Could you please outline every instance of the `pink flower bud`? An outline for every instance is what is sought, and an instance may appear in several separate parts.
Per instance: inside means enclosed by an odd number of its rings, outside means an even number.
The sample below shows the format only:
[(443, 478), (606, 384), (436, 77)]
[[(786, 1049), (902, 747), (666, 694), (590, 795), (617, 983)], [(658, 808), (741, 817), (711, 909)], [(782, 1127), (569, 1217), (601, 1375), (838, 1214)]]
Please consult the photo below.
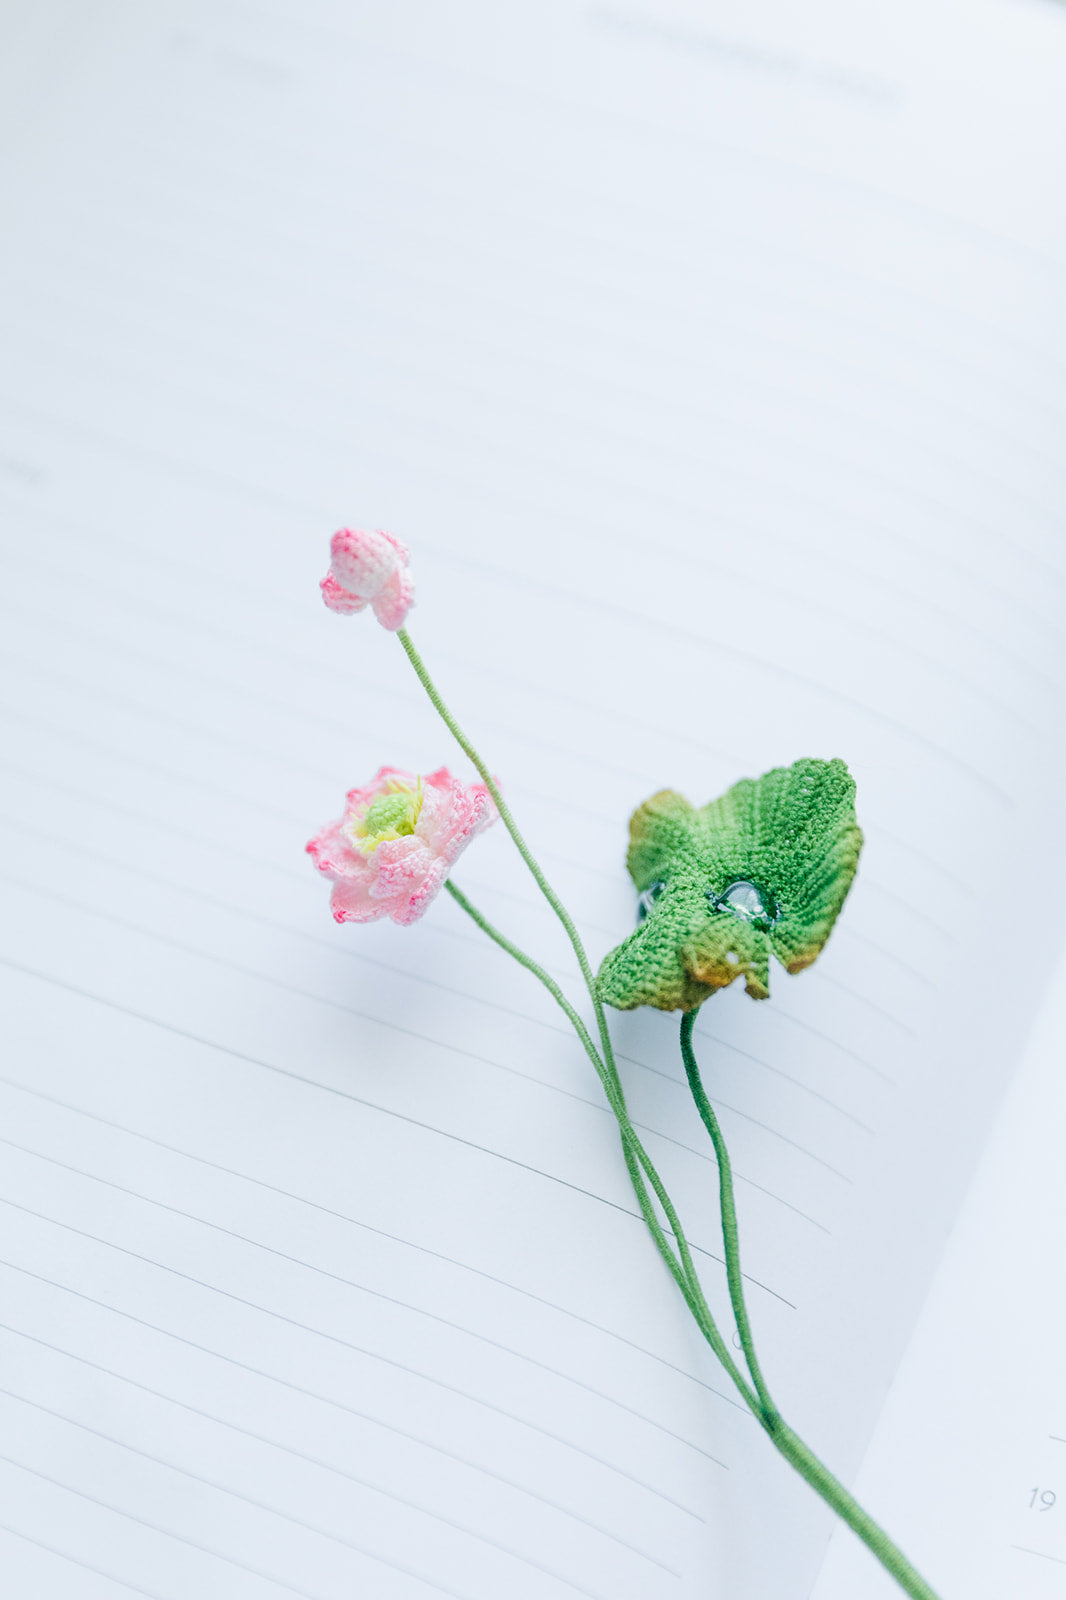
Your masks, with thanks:
[(370, 604), (381, 625), (392, 632), (402, 628), (414, 597), (407, 548), (391, 534), (381, 531), (342, 529), (333, 535), (331, 542), (331, 569), (320, 585), (325, 603), (331, 609), (345, 615), (360, 611)]

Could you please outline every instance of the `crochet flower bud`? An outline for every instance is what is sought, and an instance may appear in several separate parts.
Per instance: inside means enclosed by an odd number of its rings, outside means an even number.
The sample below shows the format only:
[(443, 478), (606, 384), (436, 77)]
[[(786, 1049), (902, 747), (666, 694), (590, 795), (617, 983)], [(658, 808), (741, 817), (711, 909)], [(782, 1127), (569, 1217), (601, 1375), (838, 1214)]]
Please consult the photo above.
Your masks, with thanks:
[(425, 777), (384, 766), (367, 786), (349, 791), (343, 817), (325, 826), (306, 847), (319, 871), (332, 880), (331, 909), (336, 922), (368, 922), (388, 916), (406, 926), (420, 919), (444, 884), (453, 863), (474, 837), (495, 821), (496, 809), (483, 783), (464, 785), (443, 767)]
[(394, 536), (383, 531), (341, 529), (331, 537), (331, 570), (320, 584), (324, 601), (329, 608), (342, 614), (360, 612), (369, 604), (381, 625), (392, 632), (402, 628), (414, 597), (407, 548)]

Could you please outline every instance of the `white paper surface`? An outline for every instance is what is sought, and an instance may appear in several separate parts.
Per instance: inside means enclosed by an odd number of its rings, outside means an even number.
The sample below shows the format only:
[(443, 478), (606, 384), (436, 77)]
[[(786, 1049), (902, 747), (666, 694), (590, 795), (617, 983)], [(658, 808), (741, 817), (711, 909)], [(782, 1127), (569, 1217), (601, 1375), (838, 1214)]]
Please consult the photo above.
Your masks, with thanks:
[[(3, 1089), (4, 1559), (17, 1595), (372, 1596), (805, 1596), (832, 1524), (728, 1398), (642, 1232), (598, 1087), (549, 1002), (446, 903), (414, 930), (334, 928), (302, 843), (379, 764), (461, 767), (395, 645), (369, 621), (325, 615), (317, 595), (329, 531), (344, 521), (388, 525), (414, 547), (420, 597), (411, 628), (445, 693), (486, 753), (597, 959), (632, 925), (622, 854), (629, 810), (664, 784), (701, 799), (799, 754), (845, 755), (857, 775), (867, 844), (858, 885), (825, 957), (762, 1007), (729, 992), (700, 1019), (699, 1047), (734, 1155), (755, 1327), (785, 1414), (846, 1477), (862, 1456), (1059, 941), (1062, 628), (1063, 226), (1048, 201), (1061, 170), (1062, 17), (1030, 7), (923, 10), (923, 54), (909, 25), (820, 11), (805, 33), (771, 7), (736, 29), (723, 9), (103, 5), (9, 19), (12, 113), (4, 120), (3, 419), (5, 738), (3, 981), (12, 1047)], [(713, 1172), (677, 1063), (676, 1018), (620, 1017), (616, 1032), (635, 1113), (705, 1256), (718, 1305)], [(563, 941), (498, 829), (455, 872), (488, 914), (572, 982)]]
[[(1066, 1036), (1066, 967), (1060, 967), (1047, 1006), (1014, 1082), (885, 1409), (884, 1417), (855, 1488), (865, 1502), (877, 1501), (912, 1557), (943, 1594), (990, 1600), (1006, 1595), (1055, 1600), (1066, 1591), (1066, 1384), (1061, 1373), (1066, 1314), (1062, 1264), (1066, 1251), (1066, 1181), (1062, 1157), (1066, 1118), (1063, 1041)], [(836, 1534), (814, 1600), (872, 1600), (898, 1592), (855, 1541)]]

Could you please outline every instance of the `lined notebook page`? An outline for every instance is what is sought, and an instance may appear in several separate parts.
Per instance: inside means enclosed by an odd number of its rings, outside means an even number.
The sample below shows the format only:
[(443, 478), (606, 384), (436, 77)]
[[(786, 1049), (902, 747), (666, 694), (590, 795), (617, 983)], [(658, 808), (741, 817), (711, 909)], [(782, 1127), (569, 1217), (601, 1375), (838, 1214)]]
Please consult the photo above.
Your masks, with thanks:
[[(1066, 1302), (1061, 1272), (1066, 1204), (1061, 1148), (1066, 1109), (1062, 1064), (1066, 1019), (1066, 966), (1061, 966), (1033, 1039), (1019, 1068), (892, 1391), (856, 1488), (862, 1496), (876, 1499), (893, 1523), (908, 1526), (912, 1552), (941, 1592), (988, 1600), (1023, 1594), (1027, 1600), (1058, 1600), (1066, 1587), (1066, 1388), (1061, 1371)], [(835, 1536), (814, 1600), (888, 1599), (893, 1588), (853, 1543)]]
[[(629, 810), (664, 784), (704, 801), (738, 778), (806, 754), (846, 756), (858, 778), (867, 847), (858, 884), (823, 960), (760, 1007), (729, 991), (701, 1015), (697, 1041), (735, 1159), (753, 1320), (785, 1414), (846, 1477), (859, 1463), (1060, 939), (1053, 805), (1062, 774), (1063, 220), (1050, 207), (1061, 146), (1062, 18), (1033, 7), (921, 10), (922, 61), (905, 17), (871, 37), (828, 5), (803, 27), (760, 9), (739, 36), (724, 10), (319, 4), (44, 7), (8, 23), (14, 113), (5, 118), (3, 318), (4, 647), (4, 992), (14, 1047), (3, 1070), (2, 1534), (12, 1593), (39, 1596), (567, 1597), (807, 1594), (832, 1526), (728, 1395), (645, 1238), (597, 1085), (552, 1004), (446, 902), (413, 930), (334, 928), (302, 843), (382, 761), (424, 770), (456, 759), (394, 643), (368, 620), (325, 615), (317, 594), (328, 533), (343, 520), (393, 527), (417, 552), (416, 641), (495, 770), (597, 959), (633, 925), (623, 859)], [(634, 1113), (681, 1206), (721, 1308), (712, 1162), (684, 1089), (673, 1017), (620, 1016), (615, 1030)], [(567, 948), (498, 829), (464, 858), (457, 882), (571, 985)]]

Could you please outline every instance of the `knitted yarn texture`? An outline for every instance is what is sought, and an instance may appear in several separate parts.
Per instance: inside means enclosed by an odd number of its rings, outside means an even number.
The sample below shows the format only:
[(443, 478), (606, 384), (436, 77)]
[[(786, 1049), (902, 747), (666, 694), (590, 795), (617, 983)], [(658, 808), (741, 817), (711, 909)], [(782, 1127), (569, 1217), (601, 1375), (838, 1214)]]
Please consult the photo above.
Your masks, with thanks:
[(382, 626), (391, 632), (402, 628), (415, 598), (407, 548), (400, 540), (385, 531), (343, 528), (334, 534), (331, 541), (331, 568), (320, 586), (325, 604), (332, 610), (347, 615), (362, 611), (369, 605)]
[(464, 784), (443, 767), (423, 777), (386, 765), (367, 785), (348, 791), (344, 815), (326, 826), (305, 846), (318, 870), (332, 882), (331, 909), (335, 921), (365, 923), (388, 916), (399, 925), (410, 925), (423, 915), (445, 882), (452, 865), (475, 836), (496, 820), (496, 807), (484, 784)]
[(863, 840), (854, 812), (855, 783), (843, 760), (804, 759), (754, 779), (743, 779), (718, 799), (699, 809), (675, 791), (663, 790), (642, 804), (631, 817), (627, 867), (640, 896), (638, 928), (605, 958), (596, 981), (601, 999), (621, 1010), (648, 1004), (665, 1010), (691, 1011), (716, 991), (743, 976), (747, 994), (760, 1000), (769, 996), (769, 958), (771, 951), (791, 974), (809, 966), (823, 949), (853, 881)]

